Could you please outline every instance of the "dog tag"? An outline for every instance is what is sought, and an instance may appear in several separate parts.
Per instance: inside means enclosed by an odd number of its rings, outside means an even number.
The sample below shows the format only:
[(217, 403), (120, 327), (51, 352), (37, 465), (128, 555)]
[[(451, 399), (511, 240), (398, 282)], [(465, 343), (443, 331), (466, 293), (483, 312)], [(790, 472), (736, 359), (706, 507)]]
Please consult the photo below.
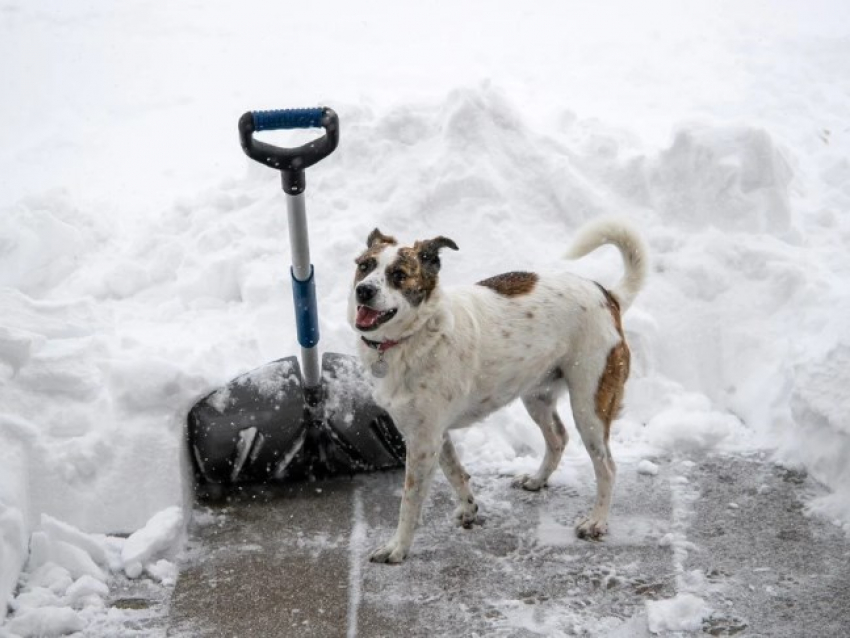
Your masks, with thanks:
[(387, 375), (389, 367), (388, 363), (381, 357), (377, 360), (371, 365), (371, 371), (374, 377), (379, 378), (383, 378)]

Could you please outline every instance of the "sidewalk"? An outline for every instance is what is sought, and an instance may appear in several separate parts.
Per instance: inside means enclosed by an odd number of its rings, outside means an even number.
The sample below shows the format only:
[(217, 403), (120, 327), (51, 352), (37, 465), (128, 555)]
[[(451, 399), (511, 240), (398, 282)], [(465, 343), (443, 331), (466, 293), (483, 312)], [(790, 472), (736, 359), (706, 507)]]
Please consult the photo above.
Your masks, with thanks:
[(272, 498), (247, 497), (199, 515), (189, 554), (171, 602), (169, 636), (363, 636), (536, 636), (601, 635), (628, 637), (649, 635), (646, 601), (667, 599), (686, 591), (696, 592), (714, 612), (701, 623), (701, 631), (711, 635), (772, 636), (847, 636), (850, 627), (850, 544), (836, 527), (804, 516), (799, 495), (816, 487), (808, 478), (760, 461), (735, 457), (712, 457), (691, 461), (679, 459), (662, 462), (658, 476), (641, 476), (634, 465), (620, 464), (610, 536), (601, 544), (576, 540), (571, 523), (591, 503), (594, 487), (590, 470), (578, 488), (556, 486), (536, 495), (511, 488), (508, 477), (473, 477), (485, 524), (470, 531), (451, 526), (451, 492), (445, 480), (437, 481), (409, 559), (399, 567), (369, 564), (368, 552), (391, 535), (396, 521), (401, 481), (399, 472), (288, 487)]

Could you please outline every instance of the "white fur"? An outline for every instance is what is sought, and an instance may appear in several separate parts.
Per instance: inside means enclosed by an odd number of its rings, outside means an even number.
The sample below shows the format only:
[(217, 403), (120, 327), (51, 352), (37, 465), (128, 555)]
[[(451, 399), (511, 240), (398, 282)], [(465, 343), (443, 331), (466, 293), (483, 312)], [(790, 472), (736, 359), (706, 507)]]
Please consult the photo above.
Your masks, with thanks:
[(647, 269), (646, 256), (648, 252), (645, 244), (640, 236), (629, 224), (614, 218), (601, 218), (582, 227), (574, 240), (571, 248), (565, 256), (570, 259), (578, 259), (607, 243), (617, 246), (621, 253), (626, 264), (626, 274), (622, 281), (611, 290), (620, 304), (623, 313), (629, 308), (643, 285)]
[[(509, 298), (479, 284), (442, 290), (438, 285), (428, 300), (414, 307), (387, 282), (387, 267), (392, 264), (399, 249), (390, 245), (379, 255), (378, 266), (363, 280), (380, 288), (372, 307), (399, 310), (392, 320), (363, 336), (374, 341), (401, 341), (382, 355), (389, 365), (388, 376), (375, 380), (375, 401), (390, 413), (407, 442), (405, 485), (397, 531), (391, 540), (372, 555), (373, 562), (401, 562), (411, 547), (414, 531), (438, 461), (457, 494), (459, 504), (456, 515), (463, 526), (474, 524), (478, 508), (469, 486), (469, 477), (460, 464), (448, 433), (452, 429), (468, 426), (520, 397), (542, 431), (548, 448), (538, 473), (517, 478), (515, 484), (529, 490), (541, 489), (558, 464), (567, 438), (556, 412), (556, 400), (568, 387), (575, 423), (593, 461), (597, 480), (597, 502), (591, 514), (578, 524), (579, 535), (597, 537), (605, 533), (615, 470), (604, 434), (604, 424), (596, 414), (595, 395), (611, 349), (622, 340), (603, 292), (595, 283), (569, 273), (541, 275), (530, 293)], [(633, 300), (646, 278), (646, 249), (638, 234), (620, 222), (609, 220), (583, 228), (570, 254), (580, 256), (608, 242), (619, 247), (627, 272), (612, 292), (625, 309)], [(368, 371), (379, 352), (360, 343), (360, 355)], [(357, 304), (353, 287), (349, 305), (349, 319), (353, 327)], [(564, 379), (550, 373), (556, 368), (563, 372)]]

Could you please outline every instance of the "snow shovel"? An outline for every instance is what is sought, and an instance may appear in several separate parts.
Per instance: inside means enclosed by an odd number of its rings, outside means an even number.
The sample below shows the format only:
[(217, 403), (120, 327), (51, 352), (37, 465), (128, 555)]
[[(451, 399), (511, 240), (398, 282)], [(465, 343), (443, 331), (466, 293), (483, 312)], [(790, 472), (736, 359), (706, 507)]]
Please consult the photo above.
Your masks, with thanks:
[[(201, 497), (221, 497), (226, 487), (268, 483), (398, 467), (404, 464), (404, 442), (388, 414), (373, 402), (370, 387), (356, 358), (336, 353), (325, 353), (319, 365), (319, 331), (314, 270), (310, 260), (305, 203), (305, 169), (325, 158), (336, 148), (339, 138), (338, 116), (330, 107), (247, 112), (241, 116), (238, 126), (243, 151), (252, 159), (280, 171), (287, 204), (292, 263), (291, 275), (298, 341), (301, 347), (300, 365), (296, 355), (277, 360), (238, 377), (200, 400), (188, 414), (188, 441), (195, 468), (197, 492)], [(298, 148), (281, 148), (253, 138), (261, 130), (324, 128), (324, 135)]]

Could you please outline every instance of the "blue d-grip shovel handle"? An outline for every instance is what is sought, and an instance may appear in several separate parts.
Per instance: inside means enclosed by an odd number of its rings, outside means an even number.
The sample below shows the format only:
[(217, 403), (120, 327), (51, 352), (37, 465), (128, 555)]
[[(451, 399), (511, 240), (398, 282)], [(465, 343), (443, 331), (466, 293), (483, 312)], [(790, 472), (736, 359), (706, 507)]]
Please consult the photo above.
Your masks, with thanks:
[(324, 108), (304, 108), (302, 109), (287, 109), (256, 111), (252, 112), (254, 127), (254, 131), (292, 129), (319, 128), (323, 127)]
[[(292, 109), (246, 112), (239, 119), (240, 142), (244, 152), (251, 158), (270, 167), (281, 171), (283, 180), (283, 190), (290, 195), (298, 195), (304, 191), (305, 185), (303, 171), (333, 152), (339, 143), (339, 124), (337, 114), (329, 107)], [(316, 128), (325, 128), (325, 134), (313, 141), (295, 148), (281, 148), (254, 138), (254, 132), (269, 130)]]

